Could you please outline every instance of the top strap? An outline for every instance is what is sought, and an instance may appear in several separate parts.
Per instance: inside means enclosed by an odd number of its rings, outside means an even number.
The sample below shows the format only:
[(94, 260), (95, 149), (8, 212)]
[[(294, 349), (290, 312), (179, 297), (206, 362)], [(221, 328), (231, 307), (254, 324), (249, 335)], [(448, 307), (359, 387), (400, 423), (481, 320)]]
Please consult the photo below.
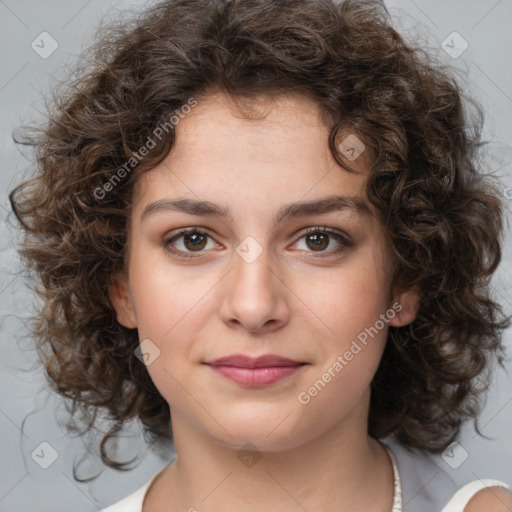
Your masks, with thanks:
[(457, 491), (446, 505), (441, 512), (464, 512), (464, 509), (476, 493), (485, 488), (490, 487), (503, 487), (511, 490), (510, 486), (503, 482), (498, 480), (486, 479), (482, 480), (476, 480), (469, 483)]

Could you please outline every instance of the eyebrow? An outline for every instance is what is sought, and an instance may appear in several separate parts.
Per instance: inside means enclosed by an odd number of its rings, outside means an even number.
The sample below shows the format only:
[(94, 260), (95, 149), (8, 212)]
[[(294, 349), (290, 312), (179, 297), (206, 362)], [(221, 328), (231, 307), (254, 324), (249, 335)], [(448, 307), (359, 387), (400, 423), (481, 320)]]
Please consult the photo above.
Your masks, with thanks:
[[(335, 195), (304, 202), (295, 202), (287, 204), (280, 208), (276, 216), (276, 224), (287, 218), (292, 218), (322, 214), (350, 209), (361, 215), (370, 215), (370, 210), (368, 205), (362, 198), (339, 195)], [(232, 219), (226, 206), (223, 207), (212, 202), (206, 201), (184, 198), (175, 200), (165, 199), (158, 200), (147, 205), (141, 215), (141, 221), (152, 214), (163, 212), (181, 212), (193, 215), (204, 216), (217, 216), (221, 218), (225, 218)]]

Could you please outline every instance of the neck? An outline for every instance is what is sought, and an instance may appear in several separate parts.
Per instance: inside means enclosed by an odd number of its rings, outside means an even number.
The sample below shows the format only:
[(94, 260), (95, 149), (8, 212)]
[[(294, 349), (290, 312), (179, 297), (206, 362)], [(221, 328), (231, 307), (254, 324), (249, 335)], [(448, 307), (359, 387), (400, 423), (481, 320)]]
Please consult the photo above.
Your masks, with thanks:
[(319, 437), (284, 451), (268, 451), (262, 452), (230, 447), (206, 434), (195, 429), (177, 414), (173, 414), (172, 424), (177, 457), (160, 478), (159, 499), (152, 500), (151, 511), (172, 512), (180, 510), (208, 512), (222, 510), (226, 512), (260, 512), (271, 510), (287, 511), (310, 510), (364, 512), (383, 512), (391, 509), (393, 501), (393, 470), (388, 456), (381, 444), (367, 434), (367, 430), (354, 428), (366, 423), (363, 411), (353, 410), (350, 414)]

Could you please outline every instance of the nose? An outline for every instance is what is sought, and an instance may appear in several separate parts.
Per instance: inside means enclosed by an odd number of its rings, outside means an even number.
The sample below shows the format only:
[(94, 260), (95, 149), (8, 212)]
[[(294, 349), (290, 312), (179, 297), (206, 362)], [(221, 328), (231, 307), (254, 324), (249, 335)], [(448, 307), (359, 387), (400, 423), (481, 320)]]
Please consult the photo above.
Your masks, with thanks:
[(233, 267), (224, 281), (223, 296), (220, 311), (222, 319), (229, 327), (244, 329), (252, 333), (267, 333), (281, 328), (288, 323), (290, 316), (290, 311), (288, 303), (289, 291), (283, 278), (279, 274), (279, 267), (271, 256), (270, 252), (252, 239), (248, 245), (240, 244), (232, 259)]

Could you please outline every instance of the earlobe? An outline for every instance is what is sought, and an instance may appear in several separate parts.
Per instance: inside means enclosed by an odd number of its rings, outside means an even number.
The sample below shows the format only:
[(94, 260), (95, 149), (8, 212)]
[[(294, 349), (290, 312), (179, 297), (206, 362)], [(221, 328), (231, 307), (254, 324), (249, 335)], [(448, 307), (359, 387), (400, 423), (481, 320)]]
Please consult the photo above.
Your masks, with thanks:
[(137, 323), (131, 295), (129, 289), (128, 280), (124, 273), (120, 272), (114, 275), (113, 275), (109, 284), (109, 295), (112, 305), (116, 312), (117, 321), (122, 325), (128, 328), (137, 328)]
[(389, 322), (389, 324), (395, 327), (399, 327), (407, 325), (414, 321), (419, 310), (420, 296), (419, 289), (416, 287), (402, 291), (394, 296), (395, 298), (392, 303), (396, 314)]

